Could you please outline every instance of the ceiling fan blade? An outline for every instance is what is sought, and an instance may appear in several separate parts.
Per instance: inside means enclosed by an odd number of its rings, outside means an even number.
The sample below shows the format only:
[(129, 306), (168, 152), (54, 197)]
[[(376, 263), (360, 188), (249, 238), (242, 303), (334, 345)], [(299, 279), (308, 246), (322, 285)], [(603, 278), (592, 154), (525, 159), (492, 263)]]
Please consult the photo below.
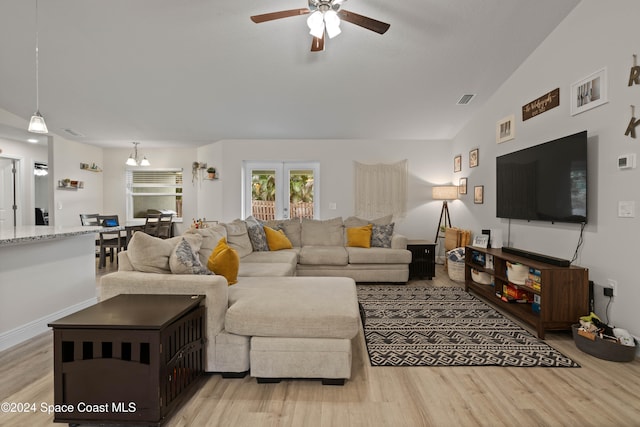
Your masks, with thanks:
[(253, 22), (258, 23), (289, 17), (303, 15), (310, 13), (310, 10), (307, 8), (302, 8), (300, 9), (295, 9), (269, 13), (258, 15), (251, 16), (250, 18)]
[(367, 17), (342, 9), (337, 12), (339, 17), (339, 18), (343, 20), (354, 24), (378, 33), (383, 34), (389, 29), (390, 25), (386, 23)]
[(323, 51), (324, 49), (324, 32), (321, 38), (315, 37), (314, 36), (312, 42), (311, 51), (314, 52)]

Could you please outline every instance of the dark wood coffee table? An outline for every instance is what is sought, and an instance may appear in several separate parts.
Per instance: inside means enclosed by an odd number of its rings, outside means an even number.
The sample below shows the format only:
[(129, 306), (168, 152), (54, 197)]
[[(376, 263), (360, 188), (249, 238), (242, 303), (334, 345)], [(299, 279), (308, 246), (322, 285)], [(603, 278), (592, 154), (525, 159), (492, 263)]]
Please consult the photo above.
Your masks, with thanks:
[(54, 333), (54, 387), (55, 421), (73, 424), (86, 423), (103, 423), (160, 425), (185, 396), (202, 372), (205, 358), (206, 316), (203, 304), (204, 296), (176, 295), (128, 295), (122, 294), (50, 323)]

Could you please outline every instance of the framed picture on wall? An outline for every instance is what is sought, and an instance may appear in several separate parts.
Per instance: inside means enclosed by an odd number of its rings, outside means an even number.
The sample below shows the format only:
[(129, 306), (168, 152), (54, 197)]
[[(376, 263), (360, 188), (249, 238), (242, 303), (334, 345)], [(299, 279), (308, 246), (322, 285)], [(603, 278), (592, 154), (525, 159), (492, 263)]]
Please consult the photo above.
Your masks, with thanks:
[(479, 162), (479, 149), (477, 148), (472, 150), (471, 150), (469, 154), (469, 166), (470, 168), (477, 167)]
[(462, 156), (460, 155), (458, 155), (454, 157), (454, 172), (460, 172), (461, 170), (462, 160)]
[(477, 204), (483, 204), (484, 200), (484, 186), (482, 185), (480, 186), (475, 186), (474, 189), (474, 203)]
[(571, 97), (570, 111), (572, 116), (604, 104), (608, 102), (607, 77), (607, 70), (606, 67), (572, 84), (570, 90), (570, 99)]
[(515, 115), (510, 115), (497, 122), (496, 129), (496, 143), (501, 143), (515, 138)]
[(459, 182), (458, 191), (459, 194), (467, 194), (467, 179), (465, 176), (464, 178), (460, 178)]

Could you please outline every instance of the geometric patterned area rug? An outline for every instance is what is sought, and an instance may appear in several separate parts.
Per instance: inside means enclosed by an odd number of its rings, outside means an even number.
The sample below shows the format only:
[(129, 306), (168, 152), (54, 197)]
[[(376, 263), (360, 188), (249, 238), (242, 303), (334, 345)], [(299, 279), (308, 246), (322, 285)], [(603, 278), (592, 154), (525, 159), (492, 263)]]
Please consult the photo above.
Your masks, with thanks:
[(520, 367), (579, 367), (581, 366), (533, 335), (479, 299), (460, 288), (448, 287), (433, 288), (380, 285), (357, 285), (358, 299), (364, 312), (363, 317), (364, 331), (368, 353), (372, 366), (497, 366)]

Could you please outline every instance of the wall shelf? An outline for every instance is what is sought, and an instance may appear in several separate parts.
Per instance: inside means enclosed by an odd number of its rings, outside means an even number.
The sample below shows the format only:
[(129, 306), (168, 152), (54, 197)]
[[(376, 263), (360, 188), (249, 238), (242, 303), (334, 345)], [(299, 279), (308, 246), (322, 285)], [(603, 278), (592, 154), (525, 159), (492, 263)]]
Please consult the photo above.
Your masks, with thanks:
[(99, 173), (97, 172), (102, 172), (102, 169), (99, 167), (94, 163), (91, 164), (91, 165), (87, 163), (80, 163), (80, 169), (83, 170), (93, 172)]
[(65, 180), (59, 180), (58, 183), (57, 188), (63, 190), (74, 190), (83, 189), (84, 187), (84, 183), (83, 181), (71, 180), (68, 182), (63, 181)]

